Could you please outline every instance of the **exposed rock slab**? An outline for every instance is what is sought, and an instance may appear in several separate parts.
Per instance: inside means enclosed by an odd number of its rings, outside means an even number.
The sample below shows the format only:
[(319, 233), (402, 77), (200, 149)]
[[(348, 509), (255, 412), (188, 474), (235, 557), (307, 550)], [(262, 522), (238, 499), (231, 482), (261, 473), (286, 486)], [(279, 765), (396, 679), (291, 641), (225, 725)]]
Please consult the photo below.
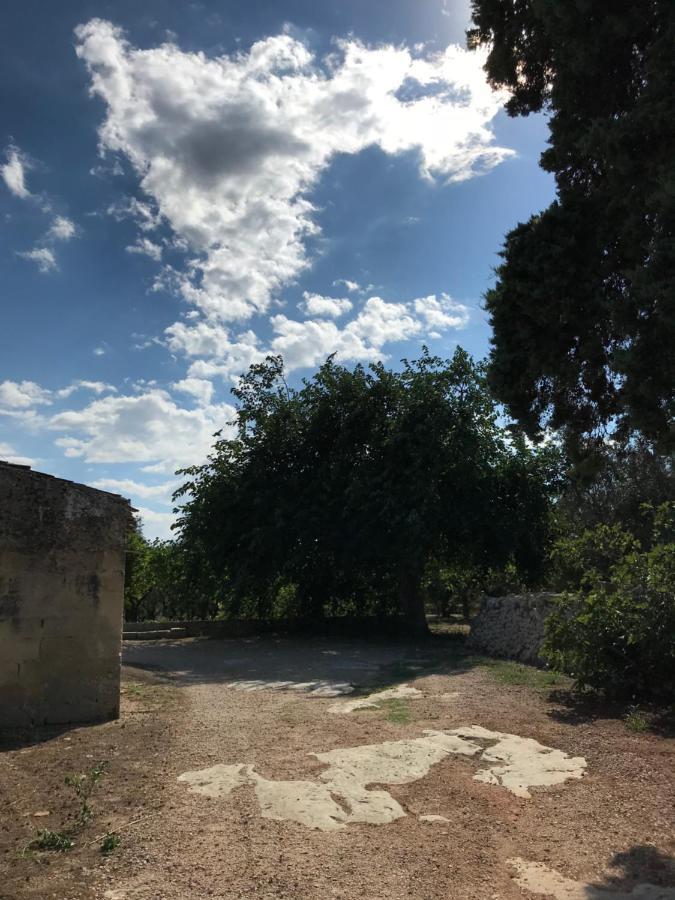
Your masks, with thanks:
[(401, 684), (391, 688), (373, 693), (367, 696), (333, 704), (328, 708), (328, 712), (334, 714), (345, 714), (350, 713), (356, 710), (374, 708), (380, 708), (382, 702), (397, 699), (419, 699), (422, 695), (422, 691), (407, 684)]
[(217, 798), (226, 797), (234, 790), (245, 785), (253, 785), (263, 817), (292, 822), (326, 831), (343, 828), (352, 823), (385, 824), (405, 816), (406, 812), (390, 793), (381, 789), (369, 789), (369, 784), (390, 785), (411, 783), (424, 777), (434, 765), (451, 755), (461, 755), (488, 764), (473, 776), (475, 780), (503, 787), (520, 797), (530, 797), (529, 788), (562, 783), (566, 780), (583, 777), (587, 761), (541, 745), (532, 739), (488, 730), (476, 725), (448, 731), (425, 731), (421, 737), (329, 751), (312, 755), (328, 766), (318, 775), (318, 781), (299, 780), (279, 781), (262, 778), (250, 764), (222, 765), (185, 773), (177, 780), (187, 783), (189, 791)]

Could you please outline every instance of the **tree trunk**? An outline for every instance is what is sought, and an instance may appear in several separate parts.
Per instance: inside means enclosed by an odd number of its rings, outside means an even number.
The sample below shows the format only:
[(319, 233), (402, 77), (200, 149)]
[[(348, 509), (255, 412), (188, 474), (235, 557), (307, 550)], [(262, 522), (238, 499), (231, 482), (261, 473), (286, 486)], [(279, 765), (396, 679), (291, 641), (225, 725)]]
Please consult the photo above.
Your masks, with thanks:
[(424, 599), (421, 587), (421, 575), (413, 568), (402, 570), (399, 579), (399, 603), (401, 613), (411, 633), (418, 636), (426, 636), (429, 632), (424, 605)]

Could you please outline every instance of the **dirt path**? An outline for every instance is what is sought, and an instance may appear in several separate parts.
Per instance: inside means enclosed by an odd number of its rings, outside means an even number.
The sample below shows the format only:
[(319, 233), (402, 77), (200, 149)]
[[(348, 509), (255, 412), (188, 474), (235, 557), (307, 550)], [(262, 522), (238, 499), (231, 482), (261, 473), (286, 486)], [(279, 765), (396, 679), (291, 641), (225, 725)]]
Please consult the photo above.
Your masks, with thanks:
[[(35, 745), (7, 749), (0, 757), (0, 800), (2, 808), (0, 899), (199, 900), (206, 898), (325, 898), (501, 900), (542, 897), (593, 898), (613, 895), (586, 885), (615, 889), (628, 897), (637, 884), (673, 885), (674, 741), (656, 735), (631, 733), (621, 720), (584, 721), (550, 700), (545, 678), (525, 672), (523, 685), (513, 667), (484, 668), (463, 660), (453, 642), (433, 641), (422, 646), (259, 640), (129, 644), (122, 721), (72, 730)], [(261, 780), (320, 783), (327, 764), (310, 754), (391, 742), (416, 741), (427, 731), (448, 732), (472, 725), (533, 740), (587, 762), (584, 777), (530, 790), (531, 798), (518, 796), (503, 785), (476, 780), (479, 756), (450, 754), (434, 762), (423, 776), (405, 783), (368, 784), (370, 790), (386, 791), (404, 814), (383, 825), (348, 823), (328, 831), (264, 817), (253, 784), (243, 784), (225, 796), (211, 797), (192, 791), (178, 776), (222, 764), (251, 766)], [(62, 828), (72, 802), (62, 781), (65, 771), (86, 771), (99, 758), (110, 764), (94, 798), (95, 815), (70, 853), (17, 855), (38, 827)], [(361, 693), (405, 682), (422, 693), (341, 714), (330, 710), (348, 699), (338, 693), (354, 683)], [(93, 839), (119, 826), (122, 843), (109, 857), (103, 857)], [(657, 900), (673, 895), (651, 892), (632, 895)], [(345, 807), (345, 799), (333, 793), (335, 804)], [(35, 811), (50, 811), (49, 817), (34, 818)]]

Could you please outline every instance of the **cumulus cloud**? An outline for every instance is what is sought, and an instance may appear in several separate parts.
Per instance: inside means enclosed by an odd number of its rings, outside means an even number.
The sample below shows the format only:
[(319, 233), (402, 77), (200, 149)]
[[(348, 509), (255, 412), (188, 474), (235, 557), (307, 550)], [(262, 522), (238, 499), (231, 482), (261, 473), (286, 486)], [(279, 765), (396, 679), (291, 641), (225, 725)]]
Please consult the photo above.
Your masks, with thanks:
[(180, 466), (193, 464), (205, 458), (213, 442), (213, 434), (234, 418), (234, 409), (226, 404), (188, 409), (180, 407), (166, 391), (156, 388), (134, 396), (107, 396), (93, 401), (80, 410), (70, 410), (58, 413), (49, 418), (47, 425), (51, 430), (66, 433), (55, 442), (70, 457), (80, 457), (91, 463), (136, 462), (152, 463), (155, 471), (171, 471)]
[(17, 251), (17, 255), (22, 258), (26, 259), (36, 264), (40, 272), (46, 274), (53, 271), (57, 271), (58, 267), (54, 253), (49, 247), (36, 247), (28, 251)]
[(56, 216), (52, 223), (47, 234), (47, 238), (56, 241), (67, 241), (76, 235), (76, 228), (74, 223), (68, 218), (64, 216)]
[(357, 282), (347, 279), (338, 279), (333, 282), (333, 286), (340, 287), (338, 286), (343, 285), (350, 293), (355, 292), (360, 290), (360, 286)]
[[(415, 338), (436, 338), (444, 331), (464, 328), (469, 320), (469, 309), (445, 293), (400, 303), (387, 301), (379, 297), (370, 297), (362, 306), (356, 316), (342, 327), (326, 318), (325, 310), (322, 318), (295, 320), (281, 313), (270, 318), (274, 336), (265, 344), (250, 330), (233, 338), (224, 326), (206, 321), (176, 323), (165, 330), (167, 344), (171, 350), (189, 357), (203, 357), (192, 362), (188, 370), (189, 377), (209, 379), (219, 375), (226, 379), (237, 379), (252, 363), (261, 361), (269, 354), (282, 354), (288, 370), (314, 366), (333, 353), (344, 362), (387, 358), (386, 345)], [(317, 297), (320, 301), (346, 302), (332, 298)]]
[(99, 133), (101, 150), (124, 154), (138, 174), (141, 188), (157, 212), (147, 214), (148, 223), (161, 216), (193, 255), (185, 271), (172, 271), (158, 284), (177, 288), (184, 298), (212, 318), (237, 321), (268, 309), (275, 291), (298, 276), (309, 263), (306, 238), (317, 232), (310, 192), (336, 154), (353, 154), (375, 145), (388, 154), (417, 153), (421, 176), (459, 182), (493, 168), (512, 152), (495, 144), (490, 125), (503, 100), (486, 84), (482, 55), (451, 45), (442, 52), (421, 57), (405, 47), (367, 47), (355, 40), (340, 41), (329, 58), (318, 61), (303, 43), (284, 33), (255, 43), (248, 52), (214, 58), (182, 51), (171, 43), (145, 50), (135, 49), (112, 23), (96, 19), (76, 28), (77, 52), (90, 71), (92, 92), (104, 100), (107, 112)]
[(140, 517), (144, 532), (149, 533), (154, 537), (164, 540), (170, 540), (173, 536), (171, 526), (175, 520), (175, 516), (171, 512), (158, 511), (142, 505), (137, 505), (137, 512)]
[(188, 377), (171, 385), (174, 390), (187, 394), (195, 398), (201, 405), (209, 405), (213, 396), (214, 388), (212, 382), (206, 379), (193, 377)]
[(301, 310), (310, 316), (320, 317), (337, 318), (350, 311), (353, 306), (352, 302), (346, 298), (333, 298), (307, 292), (303, 292), (303, 301), (300, 305)]
[(139, 237), (134, 244), (126, 247), (126, 251), (132, 254), (145, 255), (157, 262), (161, 261), (162, 253), (162, 246), (145, 237)]
[(32, 196), (26, 185), (25, 176), (27, 165), (25, 157), (18, 148), (14, 146), (10, 146), (6, 152), (6, 162), (0, 168), (0, 174), (10, 192), (21, 199), (26, 199)]
[(19, 382), (5, 380), (0, 385), (0, 406), (9, 409), (27, 409), (40, 405), (47, 405), (52, 402), (51, 391), (43, 388), (35, 382), (26, 380)]
[(171, 503), (171, 496), (181, 483), (177, 480), (166, 481), (159, 484), (147, 484), (130, 479), (102, 478), (89, 482), (92, 487), (120, 494), (128, 497), (154, 501), (162, 503)]
[(11, 444), (4, 442), (0, 442), (0, 460), (19, 465), (33, 466), (37, 463), (36, 459), (19, 454)]
[(107, 392), (115, 393), (118, 389), (114, 386), (100, 381), (81, 380), (77, 380), (70, 385), (55, 392), (58, 397), (62, 399), (67, 398), (77, 391), (82, 390), (90, 391), (98, 395)]

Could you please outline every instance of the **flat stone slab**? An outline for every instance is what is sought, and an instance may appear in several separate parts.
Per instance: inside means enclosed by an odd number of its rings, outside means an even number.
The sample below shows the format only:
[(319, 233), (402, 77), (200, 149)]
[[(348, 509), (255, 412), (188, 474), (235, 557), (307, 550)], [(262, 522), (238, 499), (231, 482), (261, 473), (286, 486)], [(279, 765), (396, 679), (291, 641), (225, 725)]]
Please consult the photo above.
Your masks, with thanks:
[[(370, 784), (406, 784), (424, 777), (433, 765), (451, 755), (461, 755), (486, 764), (475, 773), (474, 780), (503, 787), (520, 797), (530, 798), (530, 788), (553, 785), (583, 777), (587, 760), (542, 745), (532, 739), (487, 730), (476, 724), (448, 731), (425, 731), (422, 737), (309, 754), (328, 765), (316, 781), (300, 780), (279, 781), (267, 779), (257, 773), (252, 765), (241, 763), (185, 772), (177, 778), (192, 792), (219, 799), (227, 797), (233, 790), (247, 785), (254, 787), (263, 817), (283, 821), (292, 821), (309, 827), (327, 831), (341, 829), (352, 823), (387, 824), (407, 814), (391, 794), (384, 790), (370, 790)], [(426, 816), (423, 821), (429, 822), (437, 819)]]

